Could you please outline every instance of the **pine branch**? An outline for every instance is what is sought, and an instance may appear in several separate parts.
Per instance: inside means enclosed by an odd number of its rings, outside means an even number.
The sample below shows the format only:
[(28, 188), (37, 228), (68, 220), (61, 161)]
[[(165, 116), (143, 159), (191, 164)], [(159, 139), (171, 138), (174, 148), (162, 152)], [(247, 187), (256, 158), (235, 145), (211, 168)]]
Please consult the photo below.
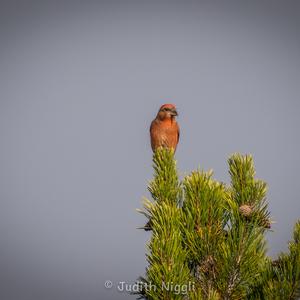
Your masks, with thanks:
[(295, 224), (294, 231), (294, 238), (289, 244), (289, 253), (282, 253), (275, 261), (269, 261), (259, 281), (252, 289), (252, 293), (250, 293), (247, 299), (258, 299), (293, 300), (300, 299), (300, 220)]
[(220, 250), (219, 246), (221, 242), (225, 237), (225, 208), (226, 190), (224, 185), (212, 179), (212, 172), (196, 171), (185, 177), (183, 183), (185, 199), (183, 206), (184, 223), (182, 229), (184, 236), (185, 246), (188, 251), (191, 271), (194, 275), (200, 289), (205, 297), (209, 298), (215, 289), (215, 281), (217, 277), (217, 263), (216, 259), (217, 255)]
[(149, 220), (147, 224), (150, 225), (152, 232), (152, 237), (148, 247), (149, 251), (147, 258), (149, 265), (146, 271), (146, 279), (144, 279), (145, 287), (150, 286), (150, 290), (146, 288), (141, 291), (140, 295), (146, 299), (182, 299), (186, 292), (183, 288), (187, 285), (191, 278), (189, 269), (187, 265), (187, 252), (183, 247), (183, 240), (181, 232), (182, 216), (182, 212), (179, 205), (181, 194), (181, 189), (177, 174), (176, 163), (174, 159), (172, 150), (164, 149), (159, 149), (154, 153), (153, 160), (155, 173), (154, 178), (149, 185), (149, 190), (155, 202), (151, 203), (148, 199), (144, 201), (145, 214)]
[(174, 159), (174, 152), (172, 149), (158, 148), (155, 152), (153, 156), (154, 179), (149, 183), (148, 189), (152, 195), (153, 199), (159, 202), (167, 202), (171, 204), (178, 205), (180, 202), (181, 190), (180, 183), (178, 178), (176, 166), (176, 162)]

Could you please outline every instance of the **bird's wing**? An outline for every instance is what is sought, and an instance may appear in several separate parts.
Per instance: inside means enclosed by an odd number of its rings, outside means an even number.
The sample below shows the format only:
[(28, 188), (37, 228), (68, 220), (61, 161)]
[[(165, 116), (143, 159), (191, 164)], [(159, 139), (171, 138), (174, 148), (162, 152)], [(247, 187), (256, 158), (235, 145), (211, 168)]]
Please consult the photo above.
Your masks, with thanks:
[(179, 123), (176, 123), (177, 127), (177, 144), (179, 142), (180, 134), (180, 128), (178, 124)]
[(151, 145), (153, 152), (155, 148), (155, 142), (157, 139), (157, 123), (155, 118), (151, 123), (150, 128)]
[(155, 130), (155, 121), (154, 119), (151, 123), (150, 128), (150, 134), (153, 135), (153, 131)]

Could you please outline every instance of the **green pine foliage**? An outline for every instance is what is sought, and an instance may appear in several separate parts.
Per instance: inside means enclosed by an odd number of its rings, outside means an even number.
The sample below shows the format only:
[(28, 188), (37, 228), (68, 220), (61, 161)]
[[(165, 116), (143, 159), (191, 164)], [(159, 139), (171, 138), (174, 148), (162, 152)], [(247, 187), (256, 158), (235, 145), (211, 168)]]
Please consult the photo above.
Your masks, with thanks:
[(289, 253), (282, 254), (273, 262), (266, 254), (265, 234), (271, 227), (270, 216), (266, 200), (267, 184), (261, 180), (255, 178), (255, 171), (252, 156), (235, 154), (228, 159), (229, 171), (231, 182), (229, 186), (214, 179), (211, 171), (207, 172), (197, 170), (179, 180), (173, 150), (159, 149), (153, 155), (154, 178), (149, 184), (148, 188), (154, 201), (144, 200), (144, 210), (139, 210), (147, 219), (147, 223), (143, 228), (152, 232), (147, 254), (148, 265), (145, 276), (139, 278), (140, 288), (139, 295), (141, 299), (168, 300), (174, 299), (195, 300), (207, 299), (211, 300), (232, 299), (300, 299), (300, 221), (295, 225), (293, 240), (289, 243)]
[(257, 299), (272, 299), (276, 300), (287, 299), (300, 299), (300, 220), (295, 225), (293, 239), (289, 244), (289, 253), (281, 253), (277, 259), (272, 262), (269, 258), (266, 265), (256, 283), (252, 287), (248, 299), (256, 300)]

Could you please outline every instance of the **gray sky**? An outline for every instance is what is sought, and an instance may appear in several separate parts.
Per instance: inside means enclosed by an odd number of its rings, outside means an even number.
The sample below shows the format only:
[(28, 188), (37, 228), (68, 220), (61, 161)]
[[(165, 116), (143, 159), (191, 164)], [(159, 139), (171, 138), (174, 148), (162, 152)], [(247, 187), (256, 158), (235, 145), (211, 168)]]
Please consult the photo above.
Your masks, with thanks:
[(300, 1), (96, 1), (50, 1), (0, 1), (0, 190), (0, 298), (6, 300), (64, 300), (135, 299), (131, 295), (103, 288), (105, 280), (133, 282), (146, 270), (145, 245), (151, 234), (135, 229), (146, 221), (134, 210), (141, 207), (141, 196), (148, 196), (146, 185), (152, 174), (148, 128), (160, 105), (167, 102), (175, 103), (180, 114), (181, 138), (176, 155), (181, 174), (196, 168), (214, 169), (216, 178), (228, 182), (227, 158), (232, 152), (253, 153), (258, 177), (264, 179), (269, 185), (268, 197), (273, 218), (276, 222), (273, 233), (268, 234), (271, 256), (286, 248), (294, 222), (300, 217), (299, 153), (300, 103)]

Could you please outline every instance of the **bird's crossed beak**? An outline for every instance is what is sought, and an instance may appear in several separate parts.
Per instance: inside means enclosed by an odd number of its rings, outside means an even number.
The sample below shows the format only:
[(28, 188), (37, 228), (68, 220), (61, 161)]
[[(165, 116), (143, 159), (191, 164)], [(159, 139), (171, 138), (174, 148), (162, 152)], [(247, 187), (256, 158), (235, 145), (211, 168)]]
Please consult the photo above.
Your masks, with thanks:
[(176, 109), (172, 109), (170, 112), (171, 115), (174, 116), (178, 116), (177, 110)]

